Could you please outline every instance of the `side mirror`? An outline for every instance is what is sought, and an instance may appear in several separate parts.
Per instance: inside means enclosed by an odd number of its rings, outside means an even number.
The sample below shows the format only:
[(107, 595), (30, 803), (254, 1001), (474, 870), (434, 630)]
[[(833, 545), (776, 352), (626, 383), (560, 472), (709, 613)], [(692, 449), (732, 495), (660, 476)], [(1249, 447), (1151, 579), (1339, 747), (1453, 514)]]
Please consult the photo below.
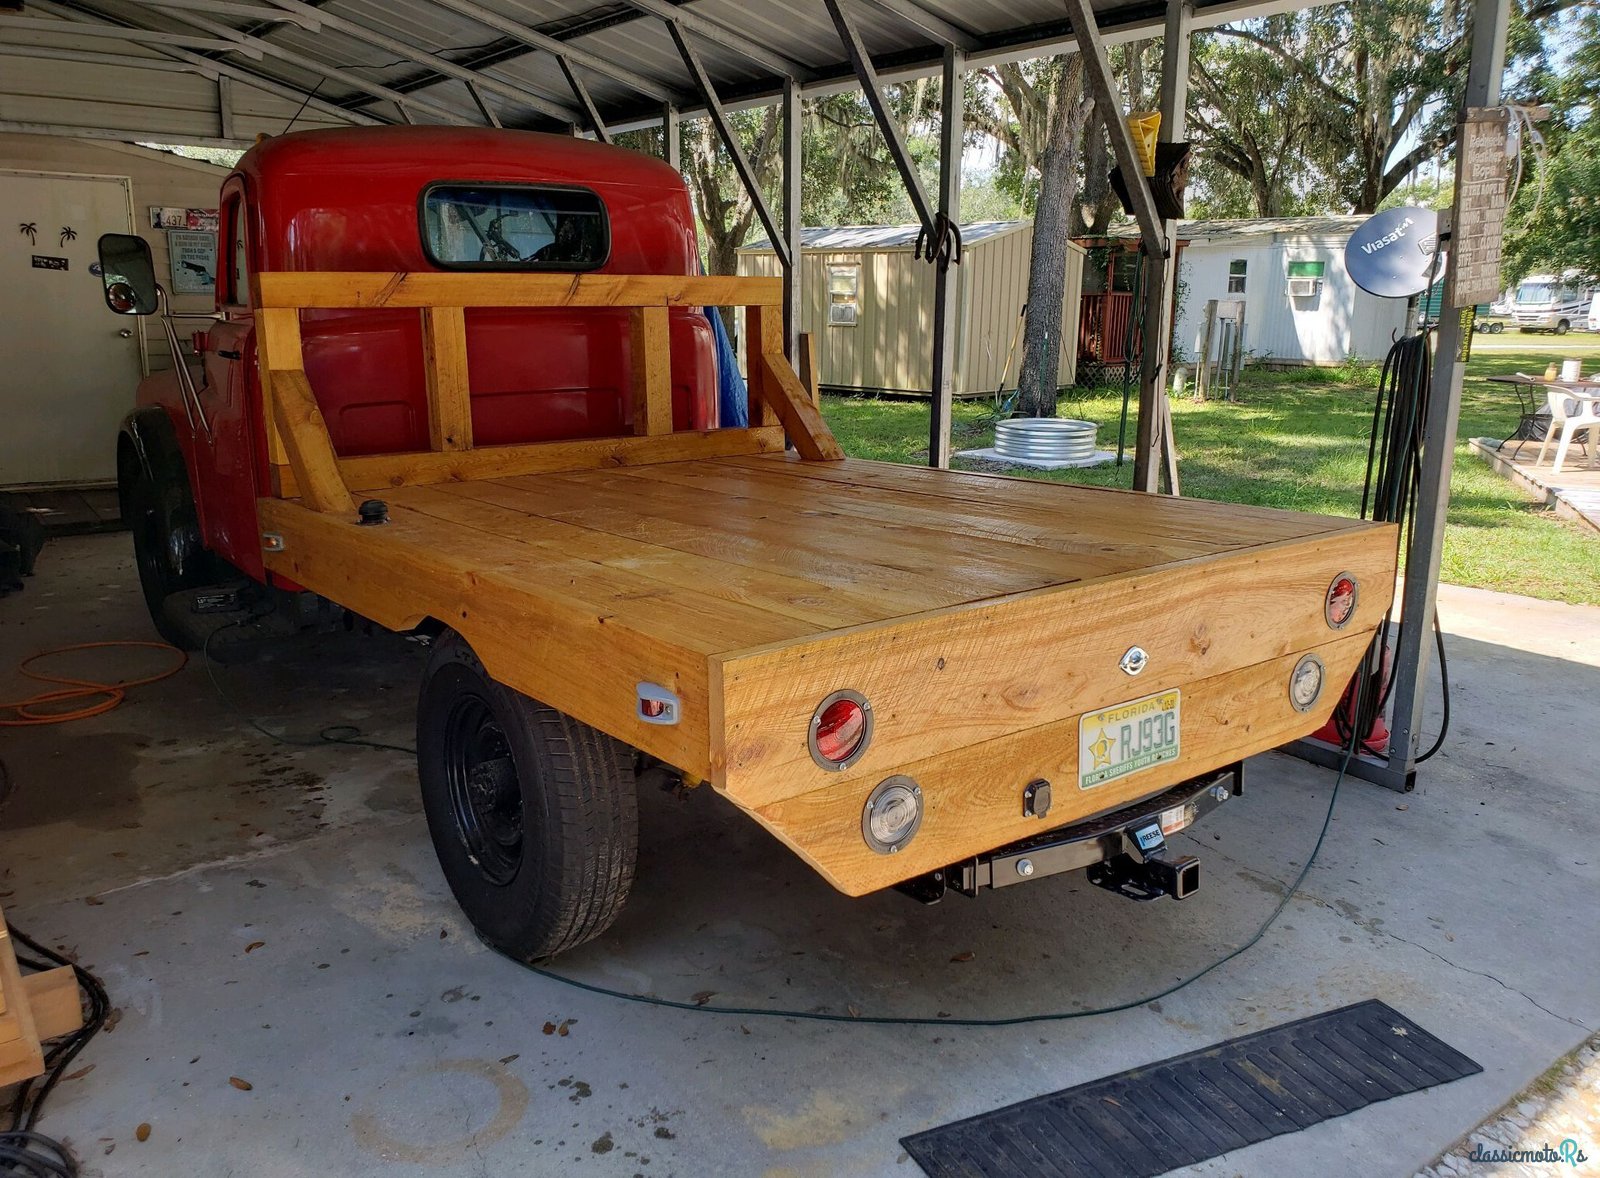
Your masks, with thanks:
[(118, 314), (143, 316), (154, 314), (158, 309), (158, 290), (153, 262), (148, 243), (140, 236), (124, 234), (105, 234), (98, 240), (98, 252), (105, 298), (108, 307)]

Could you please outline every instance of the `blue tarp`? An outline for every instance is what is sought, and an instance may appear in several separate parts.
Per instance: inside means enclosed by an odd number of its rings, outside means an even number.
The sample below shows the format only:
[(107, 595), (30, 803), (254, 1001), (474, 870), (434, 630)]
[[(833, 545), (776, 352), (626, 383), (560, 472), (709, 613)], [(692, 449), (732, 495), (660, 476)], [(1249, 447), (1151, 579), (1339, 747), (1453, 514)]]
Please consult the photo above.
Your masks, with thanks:
[(737, 358), (720, 314), (715, 308), (707, 307), (705, 311), (712, 327), (716, 344), (719, 409), (719, 422), (721, 427), (744, 427), (748, 425), (748, 396), (746, 383), (738, 369)]

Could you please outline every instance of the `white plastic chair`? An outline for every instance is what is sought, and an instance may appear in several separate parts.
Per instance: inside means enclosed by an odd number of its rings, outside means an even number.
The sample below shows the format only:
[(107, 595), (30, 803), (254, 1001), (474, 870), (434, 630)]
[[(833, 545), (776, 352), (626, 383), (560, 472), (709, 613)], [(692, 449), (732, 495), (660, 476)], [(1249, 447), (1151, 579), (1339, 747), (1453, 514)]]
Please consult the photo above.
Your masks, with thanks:
[(1551, 473), (1560, 475), (1570, 443), (1577, 433), (1589, 430), (1590, 459), (1592, 465), (1594, 444), (1600, 436), (1600, 399), (1578, 395), (1563, 385), (1547, 385), (1547, 404), (1550, 414), (1550, 426), (1543, 441), (1536, 463), (1542, 462), (1556, 429), (1561, 432)]

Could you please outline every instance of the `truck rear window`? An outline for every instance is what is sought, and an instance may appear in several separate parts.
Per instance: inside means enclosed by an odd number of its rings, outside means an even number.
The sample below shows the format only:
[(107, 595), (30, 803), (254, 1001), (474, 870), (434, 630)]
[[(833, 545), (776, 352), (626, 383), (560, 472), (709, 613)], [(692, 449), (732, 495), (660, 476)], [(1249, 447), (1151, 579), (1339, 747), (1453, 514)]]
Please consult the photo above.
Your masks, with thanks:
[(609, 229), (604, 206), (597, 194), (582, 188), (446, 183), (427, 187), (421, 201), (422, 236), (428, 257), (437, 266), (453, 269), (503, 269), (581, 271), (601, 266), (609, 254)]

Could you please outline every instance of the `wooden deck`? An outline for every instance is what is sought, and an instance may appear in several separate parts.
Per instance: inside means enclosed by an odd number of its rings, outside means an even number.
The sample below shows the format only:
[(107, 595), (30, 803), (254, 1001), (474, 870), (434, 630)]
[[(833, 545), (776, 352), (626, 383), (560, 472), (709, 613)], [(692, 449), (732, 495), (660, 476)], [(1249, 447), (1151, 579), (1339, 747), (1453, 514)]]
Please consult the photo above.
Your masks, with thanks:
[(1532, 495), (1543, 500), (1557, 514), (1600, 532), (1600, 469), (1580, 445), (1574, 444), (1560, 474), (1551, 471), (1555, 447), (1552, 443), (1542, 464), (1538, 462), (1540, 442), (1521, 440), (1503, 442), (1489, 438), (1473, 438), (1470, 444), (1475, 453), (1499, 473)]
[[(1075, 777), (1078, 715), (1179, 684), (1194, 723), (1177, 780), (1304, 734), (1323, 720), (1288, 708), (1284, 685), (1298, 652), (1318, 650), (1333, 686), (1348, 679), (1391, 595), (1393, 529), (1338, 518), (859, 461), (816, 463), (773, 454), (398, 487), (383, 493), (392, 522), (376, 529), (287, 500), (260, 500), (263, 529), (286, 537), (268, 566), (390, 627), (405, 628), (432, 616), (463, 632), (494, 676), (715, 785), (848, 892), (865, 891), (1038, 829), (1008, 797), (1034, 776)], [(909, 771), (937, 798), (914, 846), (895, 858), (871, 855), (859, 835), (861, 797), (887, 773)], [(872, 699), (878, 723), (868, 753), (845, 773), (823, 772), (807, 755), (805, 731), (818, 700), (844, 686)], [(1085, 795), (1062, 789), (1061, 823), (1170, 785), (1143, 771)], [(1364, 585), (1358, 617), (1346, 632), (1330, 633), (1321, 614), (1327, 584), (1347, 569)], [(646, 725), (631, 713), (638, 683), (660, 683), (680, 695), (684, 719), (672, 727)], [(1118, 659), (1134, 643), (1151, 652), (1152, 672), (1135, 682), (1118, 669)]]

